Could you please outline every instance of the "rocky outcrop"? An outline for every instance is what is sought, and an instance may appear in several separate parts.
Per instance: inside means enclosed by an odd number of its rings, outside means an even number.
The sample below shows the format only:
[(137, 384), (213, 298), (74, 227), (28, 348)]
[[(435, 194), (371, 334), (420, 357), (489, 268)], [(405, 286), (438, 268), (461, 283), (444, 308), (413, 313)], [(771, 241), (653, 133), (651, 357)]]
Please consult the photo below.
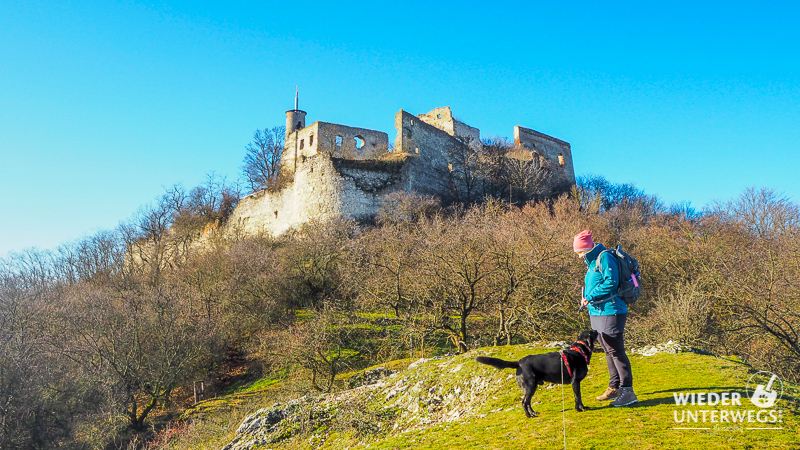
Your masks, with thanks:
[[(374, 438), (383, 435), (403, 433), (480, 416), (506, 409), (488, 411), (482, 406), (504, 386), (504, 380), (513, 379), (513, 372), (480, 367), (474, 360), (476, 356), (498, 354), (500, 348), (475, 350), (464, 354), (416, 360), (404, 370), (397, 372), (380, 367), (364, 371), (349, 379), (350, 390), (317, 396), (306, 396), (284, 403), (277, 403), (247, 416), (237, 430), (235, 439), (222, 450), (244, 450), (265, 448), (295, 436), (303, 436), (314, 448), (326, 442), (330, 435), (330, 430), (346, 430), (357, 436)], [(681, 353), (686, 352), (709, 354), (705, 351), (670, 341), (666, 343), (629, 350), (633, 354), (651, 356), (660, 353)], [(565, 340), (544, 343), (540, 342), (518, 346), (518, 350), (549, 348), (553, 351), (570, 346)], [(543, 386), (547, 390), (556, 385)], [(510, 410), (519, 405), (509, 405)]]
[(356, 433), (376, 435), (425, 428), (436, 424), (460, 420), (473, 414), (486, 399), (485, 391), (493, 384), (494, 378), (473, 374), (466, 366), (474, 363), (474, 356), (487, 353), (478, 349), (468, 354), (417, 360), (402, 372), (395, 372), (382, 368), (371, 369), (353, 377), (350, 385), (359, 385), (349, 390), (313, 397), (307, 396), (284, 403), (275, 404), (247, 416), (237, 430), (235, 439), (225, 446), (223, 450), (244, 450), (264, 448), (293, 436), (311, 434), (309, 438), (320, 444), (328, 438), (327, 430), (348, 427)]
[(671, 341), (666, 343), (651, 345), (647, 345), (640, 348), (630, 348), (628, 353), (646, 356), (653, 356), (660, 353), (668, 353), (672, 354), (681, 353), (694, 353), (708, 355), (713, 355), (710, 352), (683, 344)]

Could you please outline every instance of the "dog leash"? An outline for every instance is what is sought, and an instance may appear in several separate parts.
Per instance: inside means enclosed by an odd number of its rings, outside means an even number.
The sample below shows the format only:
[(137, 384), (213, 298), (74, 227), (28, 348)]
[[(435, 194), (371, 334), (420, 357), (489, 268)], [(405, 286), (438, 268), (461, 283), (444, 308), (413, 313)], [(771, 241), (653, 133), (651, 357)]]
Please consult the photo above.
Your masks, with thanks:
[[(564, 364), (560, 371), (561, 375), (562, 412), (563, 438), (564, 449), (566, 450), (567, 447), (566, 442), (566, 424), (565, 413), (566, 407), (565, 407), (564, 384), (564, 368), (565, 366), (572, 382), (572, 371), (563, 349), (559, 351)], [(576, 343), (581, 345), (588, 351), (588, 355), (580, 348), (576, 346), (573, 346), (569, 349), (577, 352), (582, 356), (583, 356), (587, 364), (587, 369), (590, 359), (589, 359), (592, 352), (591, 347), (583, 341), (577, 341)]]
[[(568, 360), (562, 350), (560, 353), (568, 374), (570, 378), (570, 381), (572, 378), (572, 371), (569, 365)], [(562, 386), (563, 384), (563, 368), (562, 370)]]
[[(566, 450), (566, 427), (565, 410), (564, 383), (564, 370), (562, 366), (560, 371), (561, 375), (561, 383), (562, 405), (562, 415), (563, 433), (563, 437), (564, 449)], [(561, 355), (568, 370), (569, 368), (567, 361), (562, 349), (559, 352)], [(571, 377), (571, 370), (570, 372), (570, 379)]]

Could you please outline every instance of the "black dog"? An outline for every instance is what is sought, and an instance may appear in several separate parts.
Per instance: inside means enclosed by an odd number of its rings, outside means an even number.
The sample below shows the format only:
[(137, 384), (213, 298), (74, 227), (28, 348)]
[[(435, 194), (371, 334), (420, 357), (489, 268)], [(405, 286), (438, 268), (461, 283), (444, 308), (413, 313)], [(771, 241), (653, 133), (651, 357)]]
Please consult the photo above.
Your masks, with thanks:
[(506, 361), (501, 359), (488, 357), (476, 357), (477, 362), (493, 366), (499, 369), (516, 368), (516, 381), (524, 393), (522, 404), (527, 417), (535, 417), (539, 414), (531, 408), (531, 399), (538, 386), (546, 381), (554, 384), (571, 383), (575, 399), (575, 410), (581, 412), (588, 408), (583, 405), (581, 397), (580, 382), (586, 377), (594, 345), (598, 335), (596, 330), (582, 332), (576, 341), (570, 349), (559, 352), (525, 356), (517, 362)]

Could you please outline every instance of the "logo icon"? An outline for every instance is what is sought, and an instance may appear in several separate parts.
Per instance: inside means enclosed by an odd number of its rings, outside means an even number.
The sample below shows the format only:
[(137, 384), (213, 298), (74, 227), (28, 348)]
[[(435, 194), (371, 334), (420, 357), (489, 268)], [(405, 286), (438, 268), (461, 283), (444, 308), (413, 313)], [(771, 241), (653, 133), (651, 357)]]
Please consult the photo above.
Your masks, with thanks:
[[(752, 403), (756, 406), (762, 408), (770, 408), (774, 405), (776, 401), (782, 397), (783, 391), (782, 381), (773, 373), (765, 371), (760, 371), (752, 376), (748, 382), (746, 389)], [(751, 394), (751, 386), (755, 384), (755, 389)], [(762, 383), (769, 377), (766, 386)], [(780, 392), (774, 388), (780, 388)], [(775, 384), (776, 380), (778, 383), (777, 387)]]

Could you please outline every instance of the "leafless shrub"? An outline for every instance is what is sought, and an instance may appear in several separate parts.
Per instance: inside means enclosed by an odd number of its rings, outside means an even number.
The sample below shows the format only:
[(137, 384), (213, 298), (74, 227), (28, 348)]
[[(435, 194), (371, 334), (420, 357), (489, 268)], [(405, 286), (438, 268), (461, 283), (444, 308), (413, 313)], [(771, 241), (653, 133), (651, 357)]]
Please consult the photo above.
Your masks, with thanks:
[(359, 365), (362, 355), (356, 339), (360, 331), (353, 318), (329, 308), (308, 313), (312, 316), (296, 322), (284, 331), (270, 334), (274, 339), (264, 341), (266, 352), (274, 360), (302, 368), (309, 373), (311, 388), (321, 392), (329, 392), (333, 390), (337, 375), (353, 369)]
[(635, 316), (628, 327), (627, 340), (634, 345), (649, 345), (666, 342), (670, 340), (681, 343), (702, 348), (708, 348), (712, 332), (709, 326), (712, 302), (693, 286), (685, 286), (672, 293), (659, 296), (646, 316)]
[(377, 223), (380, 225), (387, 225), (395, 223), (417, 223), (424, 219), (430, 218), (437, 214), (441, 211), (441, 203), (439, 199), (432, 196), (421, 195), (416, 193), (394, 192), (385, 196), (377, 215)]

